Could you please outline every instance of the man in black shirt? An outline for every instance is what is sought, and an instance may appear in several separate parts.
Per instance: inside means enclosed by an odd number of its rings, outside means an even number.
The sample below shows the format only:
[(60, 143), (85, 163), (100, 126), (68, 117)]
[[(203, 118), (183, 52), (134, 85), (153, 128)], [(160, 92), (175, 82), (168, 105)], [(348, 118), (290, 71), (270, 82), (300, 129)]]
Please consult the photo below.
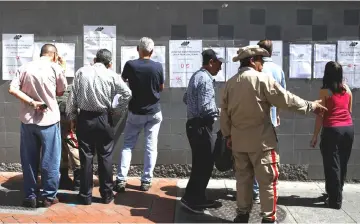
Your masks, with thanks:
[(129, 104), (129, 110), (124, 133), (124, 145), (119, 160), (117, 179), (114, 191), (121, 192), (125, 191), (126, 180), (130, 165), (132, 153), (137, 141), (139, 133), (144, 129), (144, 135), (146, 142), (145, 146), (144, 167), (144, 172), (141, 178), (141, 183), (140, 190), (147, 192), (150, 188), (157, 157), (157, 151), (158, 135), (162, 119), (162, 115), (160, 105), (160, 93), (164, 87), (164, 78), (163, 69), (161, 64), (150, 59), (154, 48), (154, 43), (152, 39), (144, 37), (140, 39), (137, 49), (139, 53), (139, 59), (127, 61), (122, 72), (122, 78), (127, 81), (132, 92), (132, 98)]

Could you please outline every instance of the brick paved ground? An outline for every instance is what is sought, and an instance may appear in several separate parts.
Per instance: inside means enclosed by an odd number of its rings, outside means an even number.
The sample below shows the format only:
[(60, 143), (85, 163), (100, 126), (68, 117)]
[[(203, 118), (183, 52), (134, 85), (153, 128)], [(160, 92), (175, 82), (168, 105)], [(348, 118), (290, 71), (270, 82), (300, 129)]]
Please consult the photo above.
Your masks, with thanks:
[[(32, 214), (20, 211), (9, 212), (9, 210), (4, 209), (0, 209), (0, 220), (4, 223), (48, 223), (53, 222), (60, 223), (83, 223), (87, 222), (98, 223), (172, 223), (174, 220), (174, 216), (176, 200), (176, 179), (154, 179), (153, 186), (149, 192), (142, 192), (138, 190), (140, 183), (139, 178), (131, 178), (128, 183), (128, 188), (126, 192), (117, 194), (113, 203), (107, 205), (96, 202), (100, 199), (97, 180), (95, 184), (93, 195), (95, 198), (91, 206), (77, 205), (76, 196), (76, 192), (61, 191), (58, 195), (61, 202), (47, 209), (35, 209)], [(22, 185), (22, 175), (18, 173), (0, 173), (1, 192), (6, 192), (0, 196), (1, 205), (6, 205), (11, 208), (21, 205), (21, 199), (23, 194), (21, 189)], [(44, 212), (35, 212), (39, 210), (44, 210)]]

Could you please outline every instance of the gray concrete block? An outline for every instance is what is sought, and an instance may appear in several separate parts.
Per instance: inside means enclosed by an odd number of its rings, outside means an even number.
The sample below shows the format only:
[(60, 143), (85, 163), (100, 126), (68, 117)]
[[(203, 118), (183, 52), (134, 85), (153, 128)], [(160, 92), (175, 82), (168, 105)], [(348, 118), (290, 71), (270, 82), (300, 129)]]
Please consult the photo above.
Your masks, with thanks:
[(359, 169), (360, 171), (360, 165), (348, 165), (347, 173), (348, 179), (358, 179), (360, 178), (360, 174)]
[(6, 127), (5, 122), (6, 118), (1, 117), (0, 120), (0, 133), (5, 132), (6, 132)]
[(144, 160), (144, 150), (133, 150), (132, 153), (132, 159), (131, 164), (137, 165), (139, 164), (143, 164)]
[(280, 164), (296, 164), (296, 160), (294, 158), (294, 153), (292, 152), (280, 152)]
[(295, 134), (313, 134), (314, 127), (315, 121), (316, 120), (312, 119), (306, 118), (308, 119), (295, 119)]
[(352, 146), (353, 150), (356, 149), (360, 149), (360, 135), (359, 134), (355, 134), (354, 138), (353, 147)]
[(179, 149), (184, 150), (190, 149), (189, 143), (187, 138), (185, 134), (181, 135), (177, 135), (173, 134), (172, 136), (171, 134), (171, 149), (174, 150)]
[[(7, 149), (5, 148), (0, 148), (0, 163), (7, 163), (8, 161), (8, 157), (7, 159), (6, 153)], [(9, 161), (12, 162), (14, 161)]]
[(278, 144), (280, 155), (283, 152), (293, 152), (294, 148), (294, 135), (278, 135)]
[(172, 156), (172, 151), (168, 150), (160, 150), (158, 151), (157, 164), (161, 165), (159, 164), (172, 164), (171, 158)]
[(277, 133), (280, 134), (290, 134), (297, 133), (293, 131), (295, 126), (294, 124), (294, 120), (292, 119), (282, 118), (281, 114), (280, 116), (280, 126), (277, 127)]
[(169, 134), (160, 134), (159, 137), (158, 144), (158, 148), (161, 149), (166, 150), (164, 149), (169, 150), (172, 148), (172, 140), (171, 136), (173, 135)]
[(177, 119), (186, 118), (187, 114), (187, 108), (185, 104), (183, 103), (172, 103), (170, 108), (169, 109), (171, 116), (172, 119)]
[(19, 117), (20, 107), (20, 103), (16, 102), (12, 102), (14, 103), (5, 103), (5, 109), (4, 107), (5, 111), (5, 115), (4, 116), (8, 118), (17, 118)]
[(288, 41), (311, 41), (312, 39), (312, 28), (311, 26), (307, 26), (303, 25), (305, 26), (293, 26), (283, 27), (283, 40)]
[(20, 118), (15, 118), (9, 117), (5, 119), (5, 126), (6, 132), (11, 132), (20, 133), (20, 127), (21, 123), (19, 119)]
[(171, 119), (171, 134), (186, 134), (186, 123), (187, 119)]
[(0, 134), (0, 146), (2, 147), (6, 147), (7, 146), (5, 141), (6, 137), (6, 132), (5, 131), (1, 131)]
[(163, 119), (171, 119), (172, 116), (171, 111), (171, 103), (162, 103), (161, 106), (161, 108)]
[(171, 102), (174, 103), (182, 103), (183, 105), (183, 98), (184, 94), (186, 91), (186, 89), (184, 88), (172, 88), (170, 89), (171, 95)]
[(20, 133), (12, 132), (6, 132), (5, 139), (5, 146), (7, 147), (14, 148), (14, 150), (19, 150), (20, 148)]
[(203, 25), (202, 28), (202, 37), (207, 40), (216, 39), (217, 41), (218, 37), (217, 39), (218, 33), (218, 25)]
[(174, 164), (186, 164), (187, 155), (187, 151), (185, 150), (172, 150), (171, 153), (171, 163)]
[[(160, 101), (162, 104), (165, 103), (170, 103), (171, 101), (171, 94), (170, 87), (169, 89), (167, 85), (167, 88), (166, 88), (161, 92), (160, 97)], [(167, 78), (168, 80), (168, 77)]]
[(359, 162), (360, 154), (360, 149), (355, 149), (353, 148), (351, 153), (350, 158), (348, 162), (349, 165), (360, 165), (360, 160)]
[(0, 117), (4, 117), (5, 115), (5, 103), (0, 103)]
[(159, 134), (170, 134), (171, 132), (171, 119), (166, 119), (165, 117), (161, 123)]
[(17, 102), (18, 104), (19, 100), (12, 95), (8, 93), (9, 83), (11, 82), (7, 82), (7, 83), (3, 85), (4, 89), (4, 98), (5, 98), (4, 102), (9, 103), (13, 102)]
[(325, 176), (324, 178), (324, 169), (323, 165), (309, 165), (308, 170), (308, 178), (314, 180), (324, 180)]
[(312, 135), (295, 135), (294, 138), (295, 136), (294, 143), (294, 149), (310, 149), (310, 141), (312, 137)]
[(360, 134), (360, 119), (353, 119), (354, 131), (355, 134)]
[(145, 140), (143, 130), (141, 130), (143, 131), (139, 134), (136, 145), (135, 144), (135, 149), (144, 150), (146, 143), (145, 145)]
[(328, 41), (336, 41), (339, 39), (357, 39), (359, 34), (358, 33), (358, 29), (355, 28), (357, 27), (352, 26), (334, 25), (330, 25), (332, 26), (328, 26)]

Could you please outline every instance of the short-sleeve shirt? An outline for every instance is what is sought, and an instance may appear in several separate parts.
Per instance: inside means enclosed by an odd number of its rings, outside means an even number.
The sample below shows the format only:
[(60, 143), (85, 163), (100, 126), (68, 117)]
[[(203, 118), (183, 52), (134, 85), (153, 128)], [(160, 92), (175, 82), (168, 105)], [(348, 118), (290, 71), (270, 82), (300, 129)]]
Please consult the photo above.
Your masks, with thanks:
[(127, 80), (130, 88), (132, 92), (132, 98), (129, 103), (129, 109), (133, 114), (144, 115), (151, 115), (155, 114), (161, 110), (160, 103), (160, 87), (164, 82), (164, 78), (163, 69), (161, 64), (150, 59), (138, 59), (132, 60), (126, 62), (122, 73), (122, 77), (125, 81)]
[(60, 112), (56, 97), (56, 92), (64, 92), (67, 87), (67, 82), (64, 70), (58, 64), (51, 62), (47, 57), (42, 57), (39, 59), (28, 63), (20, 67), (10, 85), (15, 88), (20, 90), (33, 99), (33, 100), (43, 102), (48, 106), (46, 112), (41, 112), (37, 111), (31, 106), (21, 101), (20, 108), (20, 112), (19, 116), (22, 123), (27, 124), (35, 124), (39, 126), (47, 126), (52, 125), (60, 121)]

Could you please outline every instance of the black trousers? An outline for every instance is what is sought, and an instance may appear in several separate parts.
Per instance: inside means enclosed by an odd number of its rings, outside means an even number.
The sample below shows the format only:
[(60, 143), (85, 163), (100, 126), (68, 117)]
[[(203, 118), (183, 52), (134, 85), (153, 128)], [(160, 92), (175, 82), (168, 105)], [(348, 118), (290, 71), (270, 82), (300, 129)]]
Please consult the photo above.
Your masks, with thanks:
[(347, 166), (351, 153), (354, 136), (354, 130), (353, 126), (346, 126), (342, 127), (326, 127), (322, 130), (320, 147), (323, 160), (324, 169), (325, 177), (325, 183), (326, 191), (329, 197), (329, 206), (332, 207), (337, 208), (341, 207), (342, 203), (342, 193), (347, 171)]
[(193, 119), (189, 119), (186, 124), (186, 131), (187, 135), (190, 145), (192, 153), (192, 165), (191, 174), (183, 198), (188, 202), (195, 205), (204, 203), (206, 199), (205, 192), (214, 167), (213, 148), (212, 132), (213, 128), (212, 126), (214, 122), (213, 119), (205, 119), (195, 118)]
[(88, 198), (92, 197), (93, 181), (93, 158), (96, 150), (98, 161), (98, 168), (100, 188), (100, 193), (102, 198), (111, 197), (113, 194), (112, 190), (113, 186), (112, 157), (114, 142), (114, 132), (112, 127), (109, 123), (109, 118), (107, 113), (91, 112), (82, 110), (78, 116), (76, 129), (79, 145), (79, 153), (81, 166), (80, 173), (81, 175), (80, 180), (81, 184), (79, 193), (81, 197)]

